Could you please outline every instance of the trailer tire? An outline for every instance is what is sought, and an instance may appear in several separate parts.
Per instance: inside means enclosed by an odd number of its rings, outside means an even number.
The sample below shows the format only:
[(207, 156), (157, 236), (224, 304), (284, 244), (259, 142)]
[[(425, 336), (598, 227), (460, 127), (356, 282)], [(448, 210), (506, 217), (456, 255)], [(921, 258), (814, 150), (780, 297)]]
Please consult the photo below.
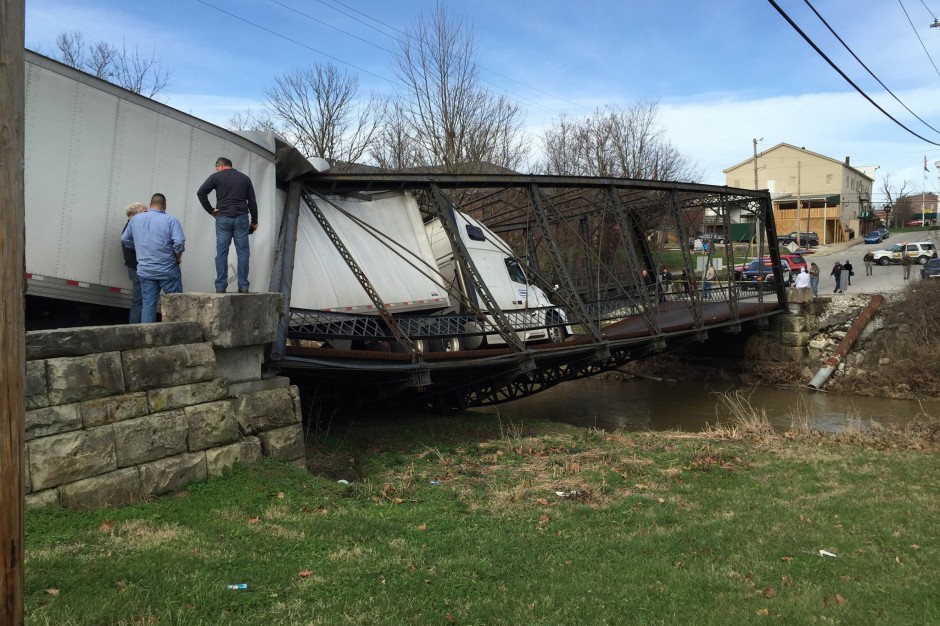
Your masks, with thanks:
[(455, 337), (449, 337), (441, 339), (435, 339), (431, 341), (431, 352), (456, 352), (461, 350), (461, 342), (459, 338)]

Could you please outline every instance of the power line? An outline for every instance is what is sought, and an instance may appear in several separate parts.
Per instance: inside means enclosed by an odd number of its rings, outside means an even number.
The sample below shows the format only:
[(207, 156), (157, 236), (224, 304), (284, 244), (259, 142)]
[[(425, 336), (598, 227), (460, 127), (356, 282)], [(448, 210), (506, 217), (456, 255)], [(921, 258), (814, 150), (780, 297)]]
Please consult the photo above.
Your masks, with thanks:
[(768, 0), (769, 2), (791, 26), (811, 47), (861, 95), (887, 117), (911, 134), (920, 139), (932, 145), (940, 147), (940, 144), (930, 140), (922, 136), (909, 128), (886, 111), (869, 96), (844, 73), (806, 34), (774, 0)]
[(936, 17), (932, 12), (924, 1), (925, 0), (921, 0), (921, 2), (926, 10), (931, 14), (931, 17), (933, 17), (935, 22), (937, 22), (938, 21)]
[[(559, 96), (500, 73), (490, 68), (475, 63), (477, 68), (526, 88), (579, 108), (586, 110), (590, 110), (583, 105)], [(354, 12), (399, 33), (403, 36), (413, 38), (411, 34), (395, 27), (341, 2), (338, 0), (330, 0), (334, 3), (349, 9)], [(395, 40), (395, 37), (387, 33), (370, 25), (347, 13), (329, 5), (323, 0), (317, 0), (317, 1), (334, 10), (353, 19), (374, 30)], [(550, 112), (559, 114), (560, 112), (544, 107), (539, 107)]]
[(295, 44), (318, 54), (375, 77), (388, 82), (393, 83), (391, 79), (380, 75), (322, 51), (314, 48), (296, 40), (242, 17), (211, 4), (203, 0), (195, 0), (206, 6), (275, 36)]
[[(306, 18), (329, 27), (355, 39), (366, 43), (388, 53), (397, 58), (401, 58), (401, 54), (346, 31), (324, 21), (285, 4), (277, 0), (270, 0), (271, 2)], [(495, 89), (504, 92), (517, 98), (522, 101), (527, 102), (534, 107), (561, 116), (561, 112), (541, 104), (536, 101), (481, 78), (481, 82), (490, 85)], [(474, 63), (475, 68), (484, 70), (533, 90), (542, 91), (505, 76)], [(350, 15), (323, 3), (328, 7), (341, 13), (395, 40), (395, 38), (365, 23)], [(399, 30), (374, 18), (369, 18), (398, 32), (404, 36), (414, 39), (412, 35)], [(540, 92), (553, 98), (562, 99), (547, 92)], [(362, 15), (370, 17), (360, 11), (351, 9)]]
[(803, 0), (831, 33), (872, 77), (900, 104), (917, 119), (936, 132), (940, 133), (940, 131), (931, 125), (915, 113), (894, 94), (868, 67), (842, 39), (829, 24), (820, 14), (809, 0)]
[(926, 48), (916, 29), (901, 0), (898, 0), (899, 4), (900, 5), (912, 28), (925, 53), (938, 75), (940, 77), (940, 72)]

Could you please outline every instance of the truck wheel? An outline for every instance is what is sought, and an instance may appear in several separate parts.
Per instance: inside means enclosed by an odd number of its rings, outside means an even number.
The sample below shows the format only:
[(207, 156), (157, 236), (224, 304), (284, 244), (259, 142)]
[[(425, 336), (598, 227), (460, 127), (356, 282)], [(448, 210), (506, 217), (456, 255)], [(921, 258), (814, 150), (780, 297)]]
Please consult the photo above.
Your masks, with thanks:
[(448, 337), (448, 338), (432, 340), (431, 345), (432, 352), (456, 352), (460, 350), (460, 339), (455, 337)]
[(887, 266), (889, 263), (889, 259), (886, 257), (882, 257), (877, 261), (880, 266)]
[(563, 326), (552, 326), (547, 329), (547, 333), (549, 342), (554, 343), (560, 343), (565, 341), (567, 334)]
[[(471, 336), (462, 337), (463, 347), (468, 350), (473, 350), (484, 347), (486, 343), (485, 335), (475, 335)], [(470, 333), (482, 331), (482, 327), (478, 322), (470, 321), (465, 326), (465, 331)]]
[(928, 260), (928, 256), (922, 256), (918, 258), (918, 264), (922, 265), (926, 265)]

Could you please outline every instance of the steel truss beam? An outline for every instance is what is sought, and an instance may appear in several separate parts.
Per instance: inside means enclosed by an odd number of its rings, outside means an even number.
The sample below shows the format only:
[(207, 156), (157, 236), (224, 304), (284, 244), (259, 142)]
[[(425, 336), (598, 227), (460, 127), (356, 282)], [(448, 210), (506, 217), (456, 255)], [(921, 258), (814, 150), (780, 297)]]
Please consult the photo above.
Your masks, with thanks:
[(451, 246), (456, 261), (477, 297), (482, 301), (482, 307), (495, 321), (494, 328), (503, 340), (514, 350), (518, 352), (524, 352), (525, 348), (488, 287), (483, 280), (459, 232), (459, 227), (455, 218), (453, 206), (437, 185), (431, 183), (430, 188), (432, 196), (432, 207), (441, 224)]
[(548, 250), (553, 265), (553, 269), (561, 281), (565, 292), (569, 297), (565, 300), (569, 310), (576, 318), (594, 342), (602, 342), (601, 332), (595, 321), (589, 318), (583, 302), (576, 291), (553, 235), (546, 211), (543, 205), (541, 195), (537, 187), (533, 185), (529, 189), (532, 199), (533, 213), (535, 217), (536, 223), (542, 232), (542, 237)]

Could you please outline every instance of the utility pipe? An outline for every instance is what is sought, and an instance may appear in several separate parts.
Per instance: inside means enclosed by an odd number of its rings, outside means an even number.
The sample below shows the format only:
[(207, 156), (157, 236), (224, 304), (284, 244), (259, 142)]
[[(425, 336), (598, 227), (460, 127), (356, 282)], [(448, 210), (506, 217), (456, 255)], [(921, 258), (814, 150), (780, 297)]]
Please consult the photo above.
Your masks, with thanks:
[(879, 294), (872, 297), (869, 303), (861, 312), (832, 354), (807, 386), (814, 389), (821, 389), (838, 365), (844, 356), (848, 354), (863, 331), (870, 322), (881, 305), (884, 301), (884, 296)]

